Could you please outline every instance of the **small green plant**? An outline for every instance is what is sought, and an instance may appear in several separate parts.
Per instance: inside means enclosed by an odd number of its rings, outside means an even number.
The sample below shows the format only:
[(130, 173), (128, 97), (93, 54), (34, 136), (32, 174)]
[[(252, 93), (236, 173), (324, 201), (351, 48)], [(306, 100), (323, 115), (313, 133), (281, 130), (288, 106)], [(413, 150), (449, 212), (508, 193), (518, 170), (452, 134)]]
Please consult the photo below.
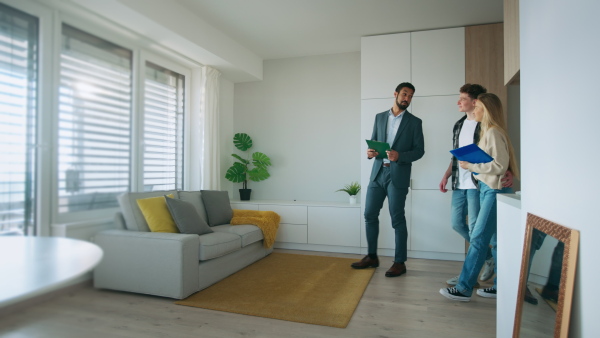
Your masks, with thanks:
[[(250, 162), (250, 153), (247, 154), (247, 158), (244, 158), (236, 154), (231, 155), (238, 160), (227, 171), (225, 177), (228, 180), (235, 183), (243, 182), (243, 189), (247, 189), (247, 180), (257, 181), (256, 182), (264, 180), (270, 177), (267, 167), (271, 165), (271, 161), (268, 156), (260, 152), (254, 152), (251, 156), (252, 160)], [(240, 150), (245, 152), (252, 147), (252, 140), (248, 134), (244, 133), (236, 133), (233, 140), (235, 147)]]
[(357, 182), (352, 182), (351, 184), (347, 185), (342, 189), (337, 190), (336, 192), (344, 192), (348, 193), (348, 195), (352, 196), (356, 195), (360, 192), (361, 188), (361, 185)]

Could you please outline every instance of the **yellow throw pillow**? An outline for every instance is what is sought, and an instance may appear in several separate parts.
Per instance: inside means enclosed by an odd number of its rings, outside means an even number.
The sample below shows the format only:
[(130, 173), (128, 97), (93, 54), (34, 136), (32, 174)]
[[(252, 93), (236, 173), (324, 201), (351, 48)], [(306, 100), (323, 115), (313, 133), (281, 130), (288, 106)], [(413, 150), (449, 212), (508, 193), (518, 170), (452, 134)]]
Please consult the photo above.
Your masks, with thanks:
[[(168, 209), (164, 195), (152, 198), (138, 199), (137, 203), (148, 224), (149, 227), (152, 232), (179, 233), (175, 223)], [(168, 197), (173, 198), (173, 194), (169, 194)]]

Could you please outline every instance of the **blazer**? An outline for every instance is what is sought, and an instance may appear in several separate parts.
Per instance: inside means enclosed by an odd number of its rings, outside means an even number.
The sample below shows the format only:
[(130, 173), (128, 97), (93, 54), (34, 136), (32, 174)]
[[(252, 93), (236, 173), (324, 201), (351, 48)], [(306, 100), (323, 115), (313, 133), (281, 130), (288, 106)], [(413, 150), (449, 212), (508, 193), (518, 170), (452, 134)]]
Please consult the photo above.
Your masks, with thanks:
[[(376, 114), (371, 140), (390, 143), (391, 148), (399, 153), (399, 159), (395, 162), (390, 162), (391, 180), (395, 187), (400, 188), (410, 188), (410, 181), (412, 162), (422, 158), (425, 152), (424, 147), (424, 139), (422, 127), (422, 120), (407, 111), (405, 111), (393, 142), (386, 140), (387, 130), (387, 126), (389, 110)], [(378, 158), (374, 158), (370, 181), (374, 181), (383, 166), (383, 159)]]

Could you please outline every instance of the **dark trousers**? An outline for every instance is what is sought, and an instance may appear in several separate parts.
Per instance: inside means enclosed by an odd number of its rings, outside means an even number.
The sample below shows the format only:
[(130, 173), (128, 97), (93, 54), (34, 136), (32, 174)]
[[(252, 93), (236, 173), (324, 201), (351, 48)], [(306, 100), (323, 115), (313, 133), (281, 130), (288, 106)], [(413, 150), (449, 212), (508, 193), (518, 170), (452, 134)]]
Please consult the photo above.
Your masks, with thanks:
[(370, 182), (367, 191), (364, 218), (365, 216), (366, 234), (369, 254), (377, 254), (379, 230), (379, 215), (384, 202), (387, 196), (392, 225), (395, 232), (395, 251), (394, 262), (399, 263), (405, 262), (407, 258), (407, 240), (408, 236), (407, 227), (405, 216), (405, 203), (408, 192), (408, 188), (396, 188), (391, 181), (390, 170), (388, 167), (383, 167), (374, 181)]

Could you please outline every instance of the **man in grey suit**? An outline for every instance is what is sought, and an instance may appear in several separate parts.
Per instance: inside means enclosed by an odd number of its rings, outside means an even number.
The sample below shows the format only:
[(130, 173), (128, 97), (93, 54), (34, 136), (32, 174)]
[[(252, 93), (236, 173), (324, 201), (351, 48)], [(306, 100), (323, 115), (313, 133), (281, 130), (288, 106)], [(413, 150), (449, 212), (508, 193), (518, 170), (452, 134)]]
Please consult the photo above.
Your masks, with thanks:
[(405, 216), (405, 202), (409, 187), (412, 163), (424, 156), (424, 139), (421, 120), (410, 113), (406, 110), (411, 102), (415, 89), (411, 83), (405, 82), (398, 85), (394, 93), (395, 100), (392, 108), (376, 115), (373, 132), (371, 140), (389, 143), (391, 149), (386, 152), (387, 158), (378, 158), (379, 153), (372, 149), (367, 149), (367, 157), (374, 160), (370, 181), (367, 191), (364, 215), (365, 219), (368, 254), (361, 261), (350, 264), (354, 269), (361, 269), (380, 266), (377, 254), (379, 227), (379, 213), (387, 196), (392, 223), (395, 233), (395, 253), (393, 266), (386, 272), (385, 277), (396, 277), (406, 273), (407, 245), (408, 234)]

